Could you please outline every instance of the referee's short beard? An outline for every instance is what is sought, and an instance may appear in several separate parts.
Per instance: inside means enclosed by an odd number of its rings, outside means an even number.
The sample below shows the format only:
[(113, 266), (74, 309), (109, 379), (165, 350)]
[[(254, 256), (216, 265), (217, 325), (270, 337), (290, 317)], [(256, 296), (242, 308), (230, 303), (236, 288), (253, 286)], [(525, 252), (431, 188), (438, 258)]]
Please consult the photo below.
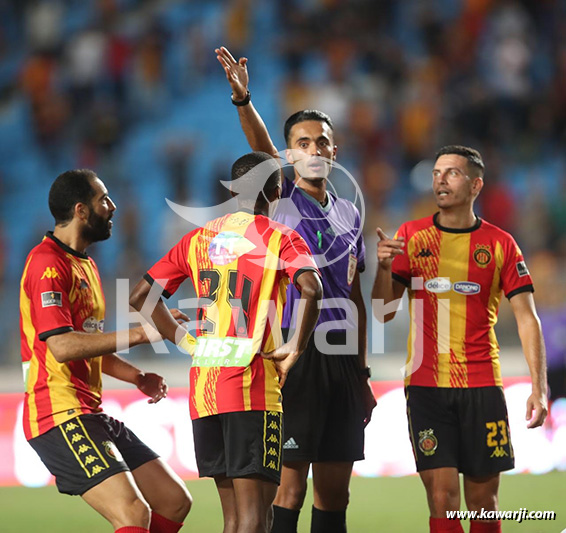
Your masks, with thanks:
[(83, 228), (82, 233), (83, 239), (91, 243), (102, 241), (110, 238), (112, 230), (112, 225), (110, 221), (112, 214), (106, 218), (96, 213), (91, 208), (87, 221), (87, 225)]

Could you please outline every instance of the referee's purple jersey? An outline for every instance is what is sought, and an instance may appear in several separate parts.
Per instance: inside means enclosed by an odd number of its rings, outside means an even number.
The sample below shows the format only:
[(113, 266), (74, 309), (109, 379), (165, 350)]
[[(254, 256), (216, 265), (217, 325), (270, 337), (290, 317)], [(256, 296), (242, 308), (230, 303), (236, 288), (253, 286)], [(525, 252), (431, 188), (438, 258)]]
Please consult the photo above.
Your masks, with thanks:
[[(330, 306), (328, 300), (340, 298), (349, 299), (353, 281), (356, 271), (363, 272), (365, 268), (365, 246), (363, 240), (360, 213), (351, 201), (339, 198), (327, 191), (328, 203), (324, 207), (315, 199), (296, 186), (291, 180), (284, 178), (282, 185), (282, 197), (274, 216), (275, 220), (296, 230), (306, 241), (321, 273), (324, 292), (323, 307), (320, 314), (318, 324), (334, 321), (341, 321), (328, 329), (333, 330), (358, 329), (350, 313), (341, 307)], [(285, 306), (282, 324), (282, 328), (292, 327), (291, 320), (295, 302), (300, 298), (300, 292), (290, 283), (287, 289), (287, 302)]]

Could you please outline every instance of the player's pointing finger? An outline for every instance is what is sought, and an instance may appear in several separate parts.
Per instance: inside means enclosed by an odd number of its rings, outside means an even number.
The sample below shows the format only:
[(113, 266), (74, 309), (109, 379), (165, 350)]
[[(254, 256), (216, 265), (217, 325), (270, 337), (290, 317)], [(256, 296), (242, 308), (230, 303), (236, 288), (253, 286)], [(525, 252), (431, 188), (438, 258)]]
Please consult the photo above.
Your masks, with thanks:
[(389, 238), (383, 231), (382, 229), (378, 227), (376, 230), (376, 232), (380, 240), (388, 240)]

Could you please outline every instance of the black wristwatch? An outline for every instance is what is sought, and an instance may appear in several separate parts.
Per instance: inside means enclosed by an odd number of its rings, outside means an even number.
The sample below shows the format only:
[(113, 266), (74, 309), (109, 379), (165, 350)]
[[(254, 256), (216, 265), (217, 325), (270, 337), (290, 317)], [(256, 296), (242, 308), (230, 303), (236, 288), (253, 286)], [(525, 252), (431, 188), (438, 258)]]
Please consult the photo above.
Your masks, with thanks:
[(231, 101), (233, 105), (238, 106), (244, 106), (250, 103), (251, 99), (251, 94), (249, 90), (248, 90), (245, 95), (244, 99), (238, 101), (234, 100), (234, 96), (232, 92), (231, 98)]
[(364, 377), (368, 379), (371, 378), (371, 369), (368, 365), (367, 367), (360, 369), (360, 374)]

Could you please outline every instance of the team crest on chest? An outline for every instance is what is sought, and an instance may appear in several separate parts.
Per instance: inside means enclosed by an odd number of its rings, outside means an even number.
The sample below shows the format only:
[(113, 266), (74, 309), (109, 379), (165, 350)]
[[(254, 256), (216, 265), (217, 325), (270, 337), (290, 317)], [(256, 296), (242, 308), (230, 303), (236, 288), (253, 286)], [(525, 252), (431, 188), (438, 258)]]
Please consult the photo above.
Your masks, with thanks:
[(484, 268), (490, 263), (492, 259), (491, 246), (489, 245), (476, 244), (476, 248), (473, 253), (473, 257), (475, 262), (479, 267)]

